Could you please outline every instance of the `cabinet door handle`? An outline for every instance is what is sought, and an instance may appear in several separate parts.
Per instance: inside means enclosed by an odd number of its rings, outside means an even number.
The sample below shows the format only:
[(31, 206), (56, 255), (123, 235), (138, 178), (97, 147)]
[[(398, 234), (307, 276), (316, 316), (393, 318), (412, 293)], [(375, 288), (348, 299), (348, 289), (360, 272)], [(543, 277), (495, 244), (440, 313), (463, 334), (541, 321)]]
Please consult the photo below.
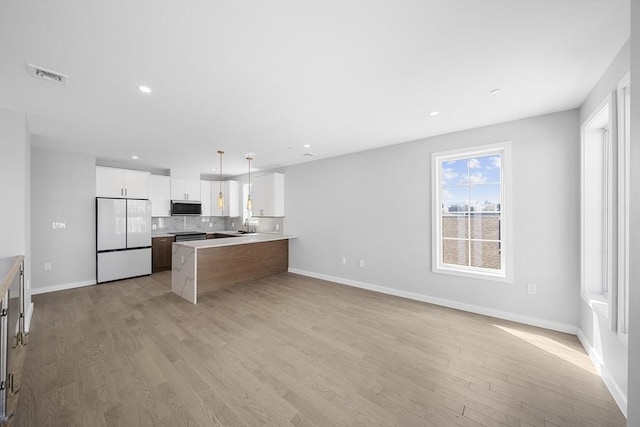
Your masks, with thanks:
[(128, 196), (128, 190), (129, 189), (125, 188), (125, 196)]
[(123, 196), (123, 188), (121, 188), (121, 196)]

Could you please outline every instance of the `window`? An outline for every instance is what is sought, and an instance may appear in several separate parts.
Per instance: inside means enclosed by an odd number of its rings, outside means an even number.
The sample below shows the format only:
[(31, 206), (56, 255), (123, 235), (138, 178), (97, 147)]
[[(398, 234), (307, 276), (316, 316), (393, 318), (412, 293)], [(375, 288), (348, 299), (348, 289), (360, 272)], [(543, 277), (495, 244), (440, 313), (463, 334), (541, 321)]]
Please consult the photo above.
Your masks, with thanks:
[(610, 304), (611, 295), (615, 295), (616, 288), (612, 288), (613, 282), (613, 184), (613, 148), (611, 134), (611, 97), (607, 96), (581, 128), (581, 184), (582, 188), (581, 209), (581, 295), (588, 304), (611, 321), (611, 326), (615, 328), (613, 312), (617, 305)]
[(433, 270), (437, 272), (493, 279), (507, 279), (508, 263), (508, 234), (506, 213), (508, 208), (505, 187), (505, 167), (508, 161), (509, 142), (470, 149), (437, 153), (432, 156), (433, 184), (434, 199), (433, 204), (434, 227)]
[(618, 119), (618, 282), (618, 312), (617, 327), (618, 333), (623, 342), (628, 342), (629, 302), (629, 229), (630, 215), (629, 211), (630, 191), (630, 76), (628, 72), (618, 85), (617, 91), (618, 103), (617, 115)]

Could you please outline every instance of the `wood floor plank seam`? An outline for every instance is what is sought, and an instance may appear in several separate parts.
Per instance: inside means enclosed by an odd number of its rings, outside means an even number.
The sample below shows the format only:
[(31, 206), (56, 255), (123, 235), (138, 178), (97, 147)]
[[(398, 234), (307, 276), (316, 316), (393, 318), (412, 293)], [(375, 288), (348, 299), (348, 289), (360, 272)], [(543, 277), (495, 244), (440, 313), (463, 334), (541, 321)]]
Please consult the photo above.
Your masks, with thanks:
[(624, 418), (575, 336), (369, 291), (288, 273), (252, 280), (200, 295), (196, 306), (170, 293), (171, 272), (166, 271), (139, 278), (33, 296), (35, 307), (16, 414), (12, 422), (15, 426), (256, 426), (455, 426), (614, 427), (626, 425)]

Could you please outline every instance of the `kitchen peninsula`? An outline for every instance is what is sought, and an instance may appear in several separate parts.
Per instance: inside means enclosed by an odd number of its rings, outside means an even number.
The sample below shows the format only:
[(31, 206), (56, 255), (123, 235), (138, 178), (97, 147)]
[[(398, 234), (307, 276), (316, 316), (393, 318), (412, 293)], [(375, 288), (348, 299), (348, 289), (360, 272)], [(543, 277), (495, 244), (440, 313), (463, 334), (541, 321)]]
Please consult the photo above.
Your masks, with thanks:
[(229, 286), (231, 284), (288, 271), (288, 250), (289, 240), (296, 237), (281, 234), (257, 233), (238, 237), (180, 242), (173, 243), (172, 250), (172, 278), (171, 282), (172, 292), (195, 304), (199, 295)]

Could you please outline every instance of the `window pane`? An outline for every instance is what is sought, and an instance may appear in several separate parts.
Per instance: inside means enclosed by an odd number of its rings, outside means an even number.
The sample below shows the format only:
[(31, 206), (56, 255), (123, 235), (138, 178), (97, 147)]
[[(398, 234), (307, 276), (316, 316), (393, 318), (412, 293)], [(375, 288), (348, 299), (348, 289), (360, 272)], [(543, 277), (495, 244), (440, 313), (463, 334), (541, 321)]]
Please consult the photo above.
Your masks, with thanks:
[(449, 264), (467, 266), (469, 265), (468, 260), (468, 248), (469, 240), (457, 240), (443, 239), (442, 257), (443, 256), (442, 263)]
[(474, 267), (478, 267), (492, 269), (500, 269), (501, 265), (500, 244), (497, 242), (471, 241), (471, 265)]
[(501, 184), (486, 184), (484, 185), (474, 185), (470, 186), (470, 209), (475, 212), (485, 212), (500, 211), (501, 193)]
[(501, 218), (499, 213), (470, 213), (471, 233), (471, 239), (496, 240), (500, 240), (500, 220)]
[(469, 187), (467, 186), (458, 186), (454, 187), (442, 188), (442, 212), (464, 212), (468, 211)]
[(468, 173), (468, 159), (462, 159), (460, 160), (448, 161), (442, 163), (442, 183), (443, 187), (462, 185), (466, 185), (468, 181), (467, 179)]
[(468, 229), (468, 218), (466, 214), (461, 214), (449, 213), (447, 214), (443, 214), (442, 219), (442, 237), (457, 238), (469, 238)]
[(501, 157), (498, 153), (494, 155), (470, 158), (468, 162), (469, 172), (469, 184), (477, 184), (500, 183), (501, 179)]

